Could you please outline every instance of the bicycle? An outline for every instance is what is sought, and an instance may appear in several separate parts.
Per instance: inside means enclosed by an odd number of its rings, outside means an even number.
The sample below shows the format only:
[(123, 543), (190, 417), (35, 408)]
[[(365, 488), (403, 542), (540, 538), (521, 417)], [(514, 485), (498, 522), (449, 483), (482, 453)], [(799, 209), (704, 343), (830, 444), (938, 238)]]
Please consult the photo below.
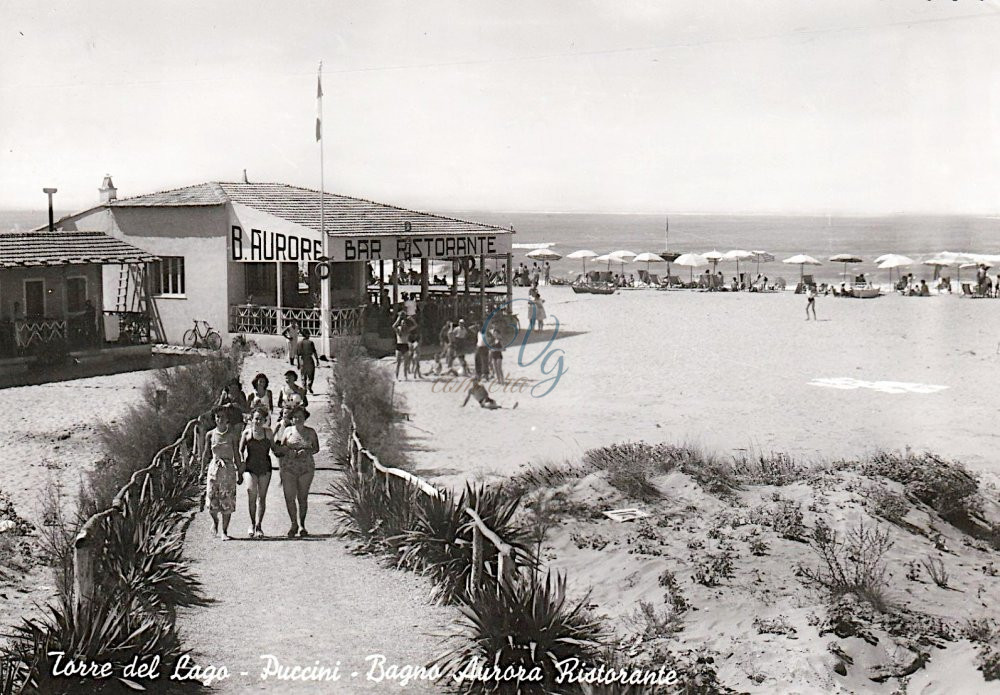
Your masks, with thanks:
[[(194, 327), (185, 332), (183, 338), (183, 343), (185, 346), (197, 348), (205, 347), (212, 350), (219, 350), (222, 345), (222, 340), (221, 335), (210, 326), (207, 321), (201, 321), (193, 319)], [(199, 330), (199, 323), (203, 324), (205, 328), (204, 333)]]

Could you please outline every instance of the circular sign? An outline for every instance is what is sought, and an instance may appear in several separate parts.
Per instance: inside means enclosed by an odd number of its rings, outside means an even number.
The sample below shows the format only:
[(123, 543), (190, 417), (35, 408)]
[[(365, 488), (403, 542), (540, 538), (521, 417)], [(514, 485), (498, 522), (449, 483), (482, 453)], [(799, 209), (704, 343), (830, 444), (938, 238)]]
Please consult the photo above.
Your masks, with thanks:
[(327, 262), (322, 262), (317, 264), (314, 270), (317, 277), (321, 280), (325, 280), (329, 278), (331, 274), (331, 265)]

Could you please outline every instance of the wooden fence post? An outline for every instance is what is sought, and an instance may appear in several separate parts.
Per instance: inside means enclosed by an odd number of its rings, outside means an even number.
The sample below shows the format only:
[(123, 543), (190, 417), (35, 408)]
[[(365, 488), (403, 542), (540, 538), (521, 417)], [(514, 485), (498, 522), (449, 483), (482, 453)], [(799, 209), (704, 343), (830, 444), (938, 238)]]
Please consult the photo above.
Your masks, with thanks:
[(74, 605), (81, 614), (88, 607), (93, 597), (94, 580), (93, 575), (92, 549), (90, 545), (90, 539), (87, 529), (83, 529), (74, 541), (73, 558), (73, 591)]
[(483, 553), (483, 536), (477, 525), (473, 523), (472, 558), (472, 571), (470, 581), (469, 594), (473, 595), (476, 590), (478, 590), (482, 582), (483, 566), (484, 562)]

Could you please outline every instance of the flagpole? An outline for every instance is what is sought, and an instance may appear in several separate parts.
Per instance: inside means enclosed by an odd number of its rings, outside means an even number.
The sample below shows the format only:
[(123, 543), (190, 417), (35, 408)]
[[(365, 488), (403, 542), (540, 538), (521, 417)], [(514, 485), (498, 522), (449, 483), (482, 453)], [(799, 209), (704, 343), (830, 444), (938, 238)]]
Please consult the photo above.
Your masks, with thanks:
[[(320, 146), (320, 202), (322, 255), (325, 259), (329, 259), (329, 248), (328, 237), (325, 227), (325, 212), (324, 145), (322, 135), (322, 98), (323, 94), (321, 83), (322, 61), (320, 61), (318, 70), (317, 89), (318, 110), (316, 136)], [(332, 274), (332, 271), (324, 273), (321, 278), (321, 305), (320, 309), (321, 327), (321, 343), (324, 354), (331, 358), (333, 358), (331, 320), (331, 311), (330, 278)]]

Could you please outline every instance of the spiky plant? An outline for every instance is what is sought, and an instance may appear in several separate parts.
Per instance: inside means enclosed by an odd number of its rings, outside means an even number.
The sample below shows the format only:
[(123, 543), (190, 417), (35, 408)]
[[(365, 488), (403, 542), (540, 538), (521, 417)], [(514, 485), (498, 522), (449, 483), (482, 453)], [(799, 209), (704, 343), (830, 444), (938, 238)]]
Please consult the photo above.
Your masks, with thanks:
[(457, 501), (451, 493), (444, 493), (436, 498), (422, 495), (417, 498), (411, 527), (392, 540), (398, 554), (398, 566), (429, 575), (433, 582), (431, 599), (440, 603), (454, 603), (459, 592), (463, 591), (471, 566), (471, 539), (462, 536), (467, 529), (469, 519), (464, 512), (464, 494)]
[(166, 501), (159, 499), (140, 499), (129, 497), (123, 513), (106, 519), (104, 525), (104, 543), (101, 556), (103, 585), (109, 592), (119, 594), (127, 600), (133, 599), (150, 612), (172, 611), (175, 606), (199, 605), (203, 602), (197, 581), (183, 560), (183, 535), (181, 531), (182, 518), (170, 509)]
[[(64, 605), (50, 606), (46, 615), (40, 619), (27, 619), (13, 629), (13, 644), (10, 648), (10, 656), (23, 667), (31, 667), (25, 692), (73, 695), (79, 694), (131, 692), (121, 679), (123, 667), (137, 658), (148, 661), (159, 654), (164, 670), (172, 670), (173, 664), (182, 654), (175, 628), (170, 620), (138, 611), (116, 597), (104, 596), (78, 610)], [(53, 676), (54, 657), (48, 655), (59, 651), (85, 662), (111, 663), (114, 677), (105, 679)]]
[[(462, 693), (477, 694), (547, 695), (551, 693), (583, 693), (578, 684), (556, 682), (560, 672), (558, 664), (574, 657), (584, 664), (593, 664), (599, 655), (603, 634), (598, 623), (586, 613), (587, 597), (575, 603), (567, 601), (565, 577), (524, 573), (498, 587), (494, 583), (489, 589), (479, 588), (459, 598), (461, 632), (451, 638), (457, 645), (433, 663)], [(456, 674), (468, 674), (478, 666), (488, 677), (456, 680)], [(504, 673), (510, 674), (521, 673), (527, 677), (502, 677)]]

